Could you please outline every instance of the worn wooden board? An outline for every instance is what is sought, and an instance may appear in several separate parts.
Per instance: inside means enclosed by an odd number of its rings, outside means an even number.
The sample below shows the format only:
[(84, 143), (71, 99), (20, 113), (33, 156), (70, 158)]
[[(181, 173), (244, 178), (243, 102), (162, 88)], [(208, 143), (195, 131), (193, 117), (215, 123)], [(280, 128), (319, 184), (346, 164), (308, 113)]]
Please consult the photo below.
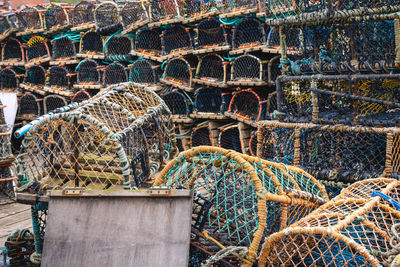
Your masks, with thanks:
[(7, 236), (12, 233), (15, 229), (19, 228), (24, 229), (28, 229), (32, 230), (31, 209), (29, 205), (25, 205), (17, 203), (9, 203), (5, 204), (1, 204), (0, 207), (0, 247), (5, 245), (4, 244), (7, 239)]
[(179, 190), (169, 196), (159, 195), (155, 196), (143, 191), (139, 192), (131, 191), (114, 192), (109, 195), (94, 196), (88, 193), (78, 197), (50, 196), (49, 209), (42, 262), (42, 266), (56, 267), (61, 266), (108, 266), (133, 266), (172, 267), (187, 266), (189, 249), (191, 221), (191, 197), (189, 191)]

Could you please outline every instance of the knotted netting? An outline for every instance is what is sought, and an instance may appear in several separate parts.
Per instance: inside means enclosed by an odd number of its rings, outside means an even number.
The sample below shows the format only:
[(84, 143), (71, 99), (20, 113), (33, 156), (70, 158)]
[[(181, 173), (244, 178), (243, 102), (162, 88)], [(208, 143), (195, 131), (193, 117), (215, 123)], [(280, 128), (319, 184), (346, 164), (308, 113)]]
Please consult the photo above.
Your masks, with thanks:
[(80, 41), (80, 46), (79, 51), (80, 55), (98, 55), (103, 56), (103, 41), (100, 34), (94, 31), (90, 31), (85, 33), (82, 37)]
[(181, 25), (174, 25), (169, 28), (165, 29), (162, 33), (161, 37), (162, 51), (163, 55), (176, 54), (189, 50), (193, 48), (192, 39), (190, 33), (188, 29)]
[(102, 35), (106, 35), (110, 33), (113, 33), (122, 28), (121, 21), (120, 23), (119, 10), (117, 4), (113, 2), (104, 2), (97, 6), (94, 12), (94, 17), (96, 25), (97, 32), (101, 34)]
[(306, 217), (280, 232), (267, 237), (262, 249), (259, 260), (259, 266), (281, 266), (286, 265), (297, 266), (389, 266), (395, 262), (394, 258), (397, 254), (398, 236), (397, 230), (400, 219), (400, 213), (397, 209), (399, 200), (397, 192), (400, 184), (397, 180), (378, 178), (356, 183), (344, 190), (339, 196), (320, 207)]
[(146, 9), (144, 1), (133, 1), (129, 2), (126, 2), (122, 8), (121, 9), (119, 13), (121, 20), (121, 22), (126, 32), (127, 31), (132, 31), (139, 27), (140, 27), (144, 25), (149, 21), (149, 17), (147, 12)]
[(228, 76), (228, 62), (223, 59), (220, 55), (216, 54), (208, 54), (208, 55), (201, 57), (198, 64), (196, 71), (196, 79), (193, 79), (195, 83), (205, 84), (207, 85), (224, 87), (227, 86), (226, 84)]
[(128, 80), (128, 75), (124, 65), (123, 65), (119, 63), (115, 62), (105, 67), (104, 72), (103, 81), (104, 85), (108, 85), (120, 83), (129, 81)]
[(92, 97), (91, 96), (87, 91), (83, 90), (77, 92), (72, 96), (71, 100), (71, 104), (72, 103), (76, 102), (79, 103), (83, 101), (87, 100)]
[(64, 29), (70, 26), (70, 22), (69, 17), (66, 11), (63, 7), (59, 5), (58, 5), (53, 4), (49, 5), (44, 13), (44, 20), (45, 28), (47, 32), (62, 29)]
[(43, 24), (42, 17), (38, 10), (36, 8), (32, 7), (26, 7), (16, 13), (16, 16), (18, 20), (19, 28), (24, 29), (23, 31), (28, 32), (30, 31), (37, 32), (43, 31)]
[(135, 43), (135, 51), (146, 55), (157, 56), (155, 57), (161, 56), (162, 52), (161, 39), (160, 35), (160, 31), (156, 29), (139, 29), (136, 34)]
[(68, 105), (68, 103), (66, 99), (62, 96), (56, 95), (48, 95), (43, 98), (43, 104), (44, 114), (46, 114), (53, 111), (58, 108), (64, 107), (64, 106)]
[(162, 78), (159, 80), (163, 83), (177, 87), (189, 92), (193, 90), (192, 84), (192, 80), (195, 74), (195, 61), (190, 58), (184, 59), (186, 58), (173, 58), (175, 59), (168, 60), (165, 66), (164, 72)]
[(212, 1), (202, 0), (198, 1), (190, 0), (184, 0), (183, 3), (183, 16), (188, 19), (193, 19), (200, 16), (203, 17), (209, 13), (208, 15), (216, 14), (217, 6), (217, 5), (216, 1)]
[(129, 81), (142, 84), (149, 86), (156, 86), (159, 80), (160, 75), (160, 71), (159, 67), (149, 60), (148, 60), (141, 58), (132, 63), (129, 67), (130, 69)]
[(260, 20), (253, 18), (247, 18), (242, 21), (236, 25), (234, 27), (232, 35), (232, 49), (242, 49), (252, 47), (261, 46), (265, 46), (266, 42), (266, 38), (265, 31), (264, 27)]
[(244, 14), (253, 13), (257, 13), (259, 4), (257, 0), (224, 0), (222, 1), (221, 2), (221, 6), (222, 12), (227, 14), (231, 13), (235, 13), (239, 12)]
[(267, 106), (267, 101), (263, 98), (260, 97), (260, 92), (258, 93), (252, 89), (245, 89), (234, 92), (230, 103), (228, 112), (233, 114), (235, 116), (241, 118), (245, 120), (257, 121), (264, 120), (266, 115), (268, 115), (266, 110)]
[(82, 1), (80, 2), (74, 6), (72, 13), (71, 20), (73, 27), (78, 28), (84, 27), (85, 26), (89, 26), (89, 27), (93, 26), (94, 19), (94, 15), (93, 15), (95, 7), (95, 6), (92, 2), (86, 1)]
[(219, 132), (218, 142), (218, 146), (225, 149), (233, 150), (237, 152), (242, 153), (242, 145), (240, 133), (239, 128), (237, 124), (229, 124), (223, 126), (219, 128), (220, 134)]
[(42, 89), (45, 84), (46, 80), (46, 71), (44, 67), (39, 65), (35, 65), (25, 70), (26, 71), (24, 77), (23, 84), (33, 88)]
[(27, 56), (26, 57), (28, 62), (46, 60), (46, 59), (50, 60), (50, 51), (47, 42), (48, 41), (46, 38), (39, 36), (34, 36), (29, 39), (29, 40), (26, 45), (27, 46), (26, 51)]
[(251, 134), (251, 136), (249, 140), (249, 154), (252, 156), (256, 157), (257, 155), (258, 140), (257, 136), (257, 131), (252, 131)]
[(76, 47), (73, 41), (67, 36), (63, 36), (58, 38), (57, 38), (51, 42), (52, 44), (52, 59), (58, 61), (75, 59), (76, 57)]
[(246, 84), (244, 85), (257, 86), (266, 85), (267, 81), (267, 76), (266, 61), (263, 61), (258, 57), (254, 55), (246, 54), (238, 57), (233, 60), (231, 67), (231, 78), (228, 84), (235, 85)]
[(17, 63), (24, 64), (25, 62), (25, 52), (23, 46), (19, 40), (12, 38), (8, 38), (4, 43), (2, 49), (2, 60), (4, 64), (4, 62), (11, 63)]
[(149, 13), (150, 19), (154, 22), (163, 21), (175, 18), (176, 17), (183, 16), (182, 9), (182, 1), (180, 0), (157, 0), (153, 1), (147, 2)]
[(105, 41), (104, 48), (104, 53), (108, 60), (113, 61), (128, 61), (128, 57), (127, 57), (131, 52), (133, 49), (134, 42), (132, 37), (121, 35), (113, 35), (113, 36), (109, 38)]
[(99, 66), (97, 62), (93, 60), (88, 59), (80, 62), (76, 68), (77, 76), (77, 84), (80, 85), (100, 85), (101, 83), (101, 75)]
[(211, 146), (212, 144), (212, 142), (210, 134), (210, 130), (207, 124), (208, 122), (207, 120), (206, 123), (202, 123), (192, 128), (191, 137), (191, 143), (192, 147), (201, 146)]
[[(17, 30), (17, 26), (15, 22), (16, 22), (16, 18), (12, 18), (12, 16), (16, 17), (15, 16), (14, 14), (11, 14), (7, 15), (1, 15), (0, 18), (0, 38), (1, 40), (9, 36), (9, 35)], [(10, 16), (10, 20), (9, 18)]]
[(66, 67), (58, 66), (53, 66), (48, 69), (46, 84), (46, 85), (50, 87), (51, 89), (59, 91), (66, 91), (70, 89), (71, 81), (71, 76), (69, 71)]
[(162, 98), (168, 107), (171, 112), (172, 116), (183, 117), (188, 117), (189, 115), (192, 111), (193, 107), (193, 103), (190, 97), (185, 92), (178, 89), (175, 89), (171, 91), (166, 93), (162, 96)]
[(41, 115), (41, 108), (40, 101), (34, 94), (27, 92), (20, 97), (18, 101), (18, 104), (17, 119), (24, 120), (31, 120), (36, 118)]
[(217, 88), (209, 87), (203, 87), (196, 90), (194, 96), (194, 113), (198, 114), (205, 113), (221, 113), (222, 111), (223, 94), (221, 90)]
[(5, 68), (0, 71), (0, 90), (5, 91), (14, 91), (18, 90), (19, 86), (19, 81), (17, 73), (11, 68)]
[[(275, 166), (256, 158), (249, 157), (236, 152), (215, 147), (200, 146), (181, 153), (162, 170), (153, 186), (162, 185), (178, 189), (190, 189), (194, 193), (193, 203), (191, 253), (190, 262), (196, 266), (218, 250), (215, 245), (217, 241), (224, 246), (244, 246), (249, 248), (247, 254), (244, 258), (227, 257), (223, 258), (221, 264), (229, 264), (238, 265), (241, 258), (247, 266), (252, 264), (259, 247), (259, 243), (263, 235), (267, 236), (285, 226), (290, 222), (290, 218), (294, 220), (300, 215), (306, 215), (326, 200), (323, 187), (308, 175), (308, 185), (316, 189), (319, 195), (312, 194), (309, 190), (301, 193), (301, 188), (294, 178), (285, 169), (284, 165)], [(289, 193), (285, 192), (286, 189), (293, 189)], [(279, 180), (287, 182), (282, 185)], [(199, 256), (196, 250), (202, 251)]]
[(224, 27), (219, 20), (213, 18), (205, 19), (198, 23), (197, 27), (195, 29), (195, 45), (196, 49), (211, 48), (222, 46), (228, 46), (225, 48), (229, 48), (228, 39), (228, 35)]

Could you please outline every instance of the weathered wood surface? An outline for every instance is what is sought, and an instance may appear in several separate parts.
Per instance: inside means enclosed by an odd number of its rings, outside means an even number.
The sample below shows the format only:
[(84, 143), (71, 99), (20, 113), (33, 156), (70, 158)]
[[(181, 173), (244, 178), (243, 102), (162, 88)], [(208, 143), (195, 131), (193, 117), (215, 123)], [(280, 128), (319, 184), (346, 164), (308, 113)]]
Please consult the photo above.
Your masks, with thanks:
[(30, 207), (31, 206), (17, 203), (12, 203), (0, 202), (5, 204), (0, 204), (0, 247), (4, 247), (4, 244), (7, 239), (7, 236), (12, 233), (15, 229), (19, 228), (24, 229), (30, 229), (32, 232), (32, 223), (31, 216)]
[(95, 196), (65, 197), (50, 196), (49, 213), (47, 220), (42, 266), (94, 266), (98, 267), (105, 266), (133, 266), (172, 267), (187, 266), (189, 247), (191, 220), (191, 198), (188, 191), (186, 196), (152, 196), (143, 192), (137, 192), (123, 191), (123, 196), (118, 196), (115, 192), (109, 195)]

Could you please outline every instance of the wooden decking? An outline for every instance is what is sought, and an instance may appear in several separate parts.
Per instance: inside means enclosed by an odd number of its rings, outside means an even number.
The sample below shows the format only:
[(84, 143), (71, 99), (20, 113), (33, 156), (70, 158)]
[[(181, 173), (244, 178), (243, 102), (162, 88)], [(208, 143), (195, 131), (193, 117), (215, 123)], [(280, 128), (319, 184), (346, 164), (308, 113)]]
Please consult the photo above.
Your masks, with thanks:
[(31, 216), (30, 205), (26, 205), (6, 200), (0, 197), (0, 226), (1, 224), (0, 231), (0, 247), (4, 247), (4, 244), (7, 239), (7, 236), (13, 232), (17, 228), (25, 229), (26, 228), (32, 230), (32, 225)]

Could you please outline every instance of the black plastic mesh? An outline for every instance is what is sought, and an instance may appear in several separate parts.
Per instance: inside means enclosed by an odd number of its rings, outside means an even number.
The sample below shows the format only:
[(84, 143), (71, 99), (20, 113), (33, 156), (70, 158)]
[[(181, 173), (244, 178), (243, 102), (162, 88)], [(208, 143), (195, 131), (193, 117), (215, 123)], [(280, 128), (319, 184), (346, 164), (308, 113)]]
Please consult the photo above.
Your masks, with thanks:
[(27, 30), (30, 29), (40, 29), (42, 28), (42, 24), (40, 16), (38, 10), (32, 7), (27, 7), (21, 10), (22, 11), (17, 12), (17, 16), (19, 24), (20, 24), (20, 28)]
[(112, 63), (105, 68), (104, 73), (104, 84), (107, 85), (116, 84), (129, 81), (128, 80), (127, 73), (124, 66), (122, 64), (118, 63)]
[(236, 49), (251, 46), (266, 44), (266, 40), (265, 31), (261, 23), (258, 19), (252, 18), (247, 18), (241, 22), (235, 27), (233, 31), (232, 42), (232, 47)]
[(18, 80), (16, 76), (17, 75), (15, 71), (7, 68), (0, 71), (0, 89), (5, 90), (14, 90), (18, 88)]
[(163, 31), (162, 36), (163, 54), (166, 55), (174, 52), (180, 50), (188, 49), (192, 47), (190, 34), (189, 33), (183, 26), (179, 25), (176, 25)]
[(120, 36), (116, 35), (118, 36), (114, 36), (109, 39), (108, 40), (105, 45), (105, 50), (106, 56), (107, 56), (128, 55), (131, 51), (133, 47), (133, 42), (131, 38), (124, 36)]
[(252, 156), (257, 156), (257, 143), (258, 145), (257, 140), (258, 142), (257, 137), (257, 131), (253, 131), (250, 138), (249, 143), (249, 154)]
[(264, 119), (265, 108), (264, 107), (265, 104), (262, 104), (261, 101), (263, 101), (257, 93), (250, 89), (242, 90), (238, 92), (235, 92), (232, 98), (229, 111), (233, 112), (236, 115), (242, 118), (249, 120), (258, 121)]
[(110, 28), (119, 27), (116, 25), (120, 25), (119, 18), (118, 9), (115, 3), (106, 2), (99, 5), (96, 9), (94, 15), (96, 23), (98, 30), (102, 30), (102, 28)]
[(69, 75), (68, 77), (69, 71), (64, 67), (56, 66), (52, 66), (48, 71), (48, 85), (60, 88), (68, 88), (69, 86), (69, 79), (70, 81)]
[(212, 46), (218, 46), (228, 44), (227, 34), (225, 29), (217, 19), (203, 19), (198, 25), (196, 29), (196, 33), (195, 40), (197, 48), (204, 48)]
[(37, 85), (45, 85), (46, 77), (46, 71), (43, 66), (37, 65), (35, 65), (26, 70), (26, 72), (24, 78), (24, 83), (28, 84)]
[(11, 167), (7, 166), (5, 167), (0, 167), (0, 197), (14, 198), (15, 194), (12, 180), (3, 180), (2, 182), (2, 179), (7, 179), (12, 177), (13, 176), (12, 174)]
[(34, 95), (29, 93), (25, 93), (27, 94), (22, 95), (19, 100), (18, 111), (18, 116), (30, 115), (35, 116), (39, 116), (40, 114), (40, 106), (37, 97)]
[[(262, 76), (260, 75), (261, 69), (262, 64), (260, 59), (255, 56), (251, 55), (243, 55), (235, 59), (232, 64), (232, 81), (250, 81), (259, 82), (265, 80), (265, 66), (262, 70)], [(260, 80), (260, 76), (263, 78)]]
[(191, 101), (186, 94), (183, 93), (178, 90), (174, 90), (174, 91), (166, 93), (166, 94), (162, 96), (162, 100), (163, 99), (173, 115), (187, 115), (191, 113), (192, 109)]
[(165, 69), (164, 78), (173, 83), (182, 85), (189, 86), (191, 82), (191, 71), (192, 73), (191, 67), (188, 62), (182, 59), (178, 58), (172, 60), (167, 63)]
[(64, 26), (69, 24), (68, 18), (66, 13), (62, 7), (57, 5), (50, 5), (46, 10), (45, 15), (44, 13), (45, 25), (46, 29), (49, 30), (55, 27), (57, 27)]
[(183, 8), (184, 16), (188, 18), (189, 18), (201, 15), (206, 13), (212, 10), (212, 9), (216, 9), (217, 7), (216, 1), (202, 0), (199, 1), (195, 0), (185, 0), (187, 1), (183, 1)]
[(149, 61), (145, 59), (139, 59), (132, 63), (130, 73), (129, 81), (135, 82), (136, 83), (151, 84), (155, 84), (157, 83), (159, 79), (159, 75), (154, 64)]
[(162, 51), (161, 44), (161, 39), (159, 31), (155, 29), (147, 29), (143, 30), (138, 30), (137, 33), (135, 44), (135, 50), (140, 51), (141, 51), (145, 50), (155, 54), (156, 55), (160, 55)]
[(72, 98), (71, 102), (73, 103), (74, 102), (78, 102), (78, 103), (86, 100), (90, 98), (91, 97), (89, 93), (83, 90), (82, 91), (78, 91), (77, 94), (76, 92)]
[(240, 139), (240, 135), (238, 127), (235, 125), (236, 126), (223, 127), (220, 129), (219, 144), (222, 148), (235, 150), (236, 151), (242, 153), (242, 151)]
[(5, 43), (3, 49), (2, 59), (3, 61), (10, 60), (20, 60), (22, 61), (24, 59), (22, 46), (20, 42), (18, 40), (10, 38)]
[(77, 82), (81, 84), (100, 84), (101, 78), (98, 64), (93, 60), (85, 60), (80, 62), (78, 66), (76, 71), (77, 73)]
[(50, 56), (47, 44), (47, 40), (45, 38), (37, 36), (34, 36), (28, 41), (27, 46), (27, 59), (30, 60), (42, 57), (45, 57)]
[(88, 32), (82, 37), (81, 42), (81, 52), (84, 53), (92, 52), (96, 53), (101, 52), (102, 54), (103, 48), (103, 43), (101, 37), (101, 35), (96, 32)]
[(234, 11), (239, 9), (246, 10), (246, 8), (255, 8), (258, 6), (258, 2), (255, 0), (223, 0), (222, 2), (224, 11), (227, 12)]
[(1, 15), (0, 18), (0, 34), (2, 34), (6, 32), (7, 30), (11, 29), (11, 26), (9, 22), (8, 21), (6, 16)]
[(74, 58), (76, 55), (75, 45), (73, 43), (68, 37), (62, 37), (52, 42), (52, 58), (55, 59), (67, 59)]
[(61, 96), (53, 95), (49, 95), (51, 96), (46, 96), (43, 101), (44, 111), (44, 113), (47, 113), (52, 111), (56, 109), (67, 105), (68, 104), (65, 98)]
[(88, 23), (93, 23), (94, 19), (93, 13), (95, 7), (93, 3), (91, 2), (86, 1), (82, 1), (76, 5), (75, 6), (72, 13), (71, 20), (73, 26), (77, 26)]
[(196, 78), (201, 79), (206, 81), (219, 82), (224, 82), (224, 73), (226, 76), (226, 71), (224, 68), (224, 62), (223, 58), (217, 55), (215, 55), (211, 54), (211, 55), (204, 56), (199, 63), (199, 69), (197, 73)]
[(210, 136), (210, 131), (208, 127), (208, 125), (201, 125), (203, 126), (195, 127), (193, 128), (191, 136), (192, 142), (192, 147), (205, 145), (206, 146), (211, 146), (212, 144)]
[(217, 88), (204, 87), (197, 90), (195, 94), (195, 100), (194, 104), (195, 106), (194, 108), (196, 112), (213, 113), (220, 113), (223, 99), (221, 90)]
[(173, 18), (179, 15), (177, 11), (178, 9), (179, 11), (179, 6), (182, 7), (182, 1), (180, 0), (175, 1), (178, 3), (178, 8), (176, 7), (175, 2), (174, 0), (154, 0), (156, 1), (152, 1), (149, 3), (150, 7), (150, 13), (152, 21), (158, 21)]
[(120, 12), (121, 20), (122, 20), (122, 24), (126, 29), (130, 25), (134, 23), (143, 22), (147, 20), (147, 15), (144, 4), (142, 2), (136, 1), (138, 2), (126, 2), (126, 3), (123, 7)]

